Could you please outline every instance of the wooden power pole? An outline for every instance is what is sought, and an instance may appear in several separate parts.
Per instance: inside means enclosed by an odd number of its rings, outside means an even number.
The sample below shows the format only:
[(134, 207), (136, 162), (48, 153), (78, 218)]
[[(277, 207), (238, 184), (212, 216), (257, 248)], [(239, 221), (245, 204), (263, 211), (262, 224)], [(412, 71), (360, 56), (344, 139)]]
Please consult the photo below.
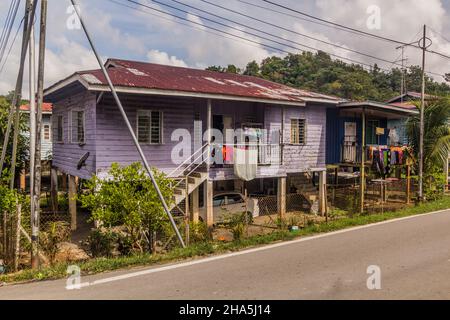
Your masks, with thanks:
[(37, 84), (37, 105), (36, 128), (36, 141), (35, 168), (34, 191), (35, 189), (35, 208), (31, 215), (32, 235), (32, 268), (38, 268), (39, 264), (38, 248), (39, 238), (39, 225), (40, 207), (41, 185), (41, 139), (42, 117), (43, 94), (44, 86), (44, 71), (45, 57), (46, 35), (47, 9), (47, 0), (41, 0), (40, 34), (39, 43), (38, 79)]
[(427, 42), (426, 33), (426, 25), (424, 25), (423, 30), (423, 44), (421, 47), (423, 52), (422, 55), (422, 82), (421, 97), (420, 120), (420, 127), (419, 150), (419, 200), (422, 201), (423, 199), (423, 171), (424, 149), (424, 120), (425, 98), (425, 73), (426, 51), (427, 47), (426, 40)]

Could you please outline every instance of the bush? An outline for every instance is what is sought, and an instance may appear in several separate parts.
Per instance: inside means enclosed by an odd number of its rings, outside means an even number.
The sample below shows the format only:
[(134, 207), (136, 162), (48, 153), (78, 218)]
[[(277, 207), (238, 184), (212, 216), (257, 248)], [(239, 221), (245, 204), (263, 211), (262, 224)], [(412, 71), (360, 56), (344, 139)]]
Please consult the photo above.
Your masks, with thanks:
[[(78, 196), (82, 206), (92, 212), (92, 220), (99, 222), (102, 227), (107, 228), (122, 226), (126, 228), (127, 239), (122, 239), (122, 247), (126, 252), (130, 246), (142, 250), (149, 247), (145, 234), (164, 231), (169, 224), (168, 218), (162, 207), (160, 200), (150, 178), (138, 162), (126, 167), (121, 167), (115, 162), (109, 172), (109, 180), (102, 180), (95, 175), (86, 185), (88, 191)], [(168, 178), (161, 172), (153, 168), (153, 174), (169, 207), (173, 200), (173, 192)]]
[(110, 230), (98, 229), (93, 229), (91, 233), (88, 238), (88, 242), (91, 254), (94, 257), (109, 257), (113, 256), (113, 252), (115, 248), (118, 239), (118, 235), (114, 232)]
[(46, 229), (47, 231), (40, 232), (39, 243), (41, 248), (49, 259), (52, 264), (54, 263), (56, 255), (58, 251), (58, 244), (69, 240), (71, 232), (69, 224), (65, 222), (51, 222)]

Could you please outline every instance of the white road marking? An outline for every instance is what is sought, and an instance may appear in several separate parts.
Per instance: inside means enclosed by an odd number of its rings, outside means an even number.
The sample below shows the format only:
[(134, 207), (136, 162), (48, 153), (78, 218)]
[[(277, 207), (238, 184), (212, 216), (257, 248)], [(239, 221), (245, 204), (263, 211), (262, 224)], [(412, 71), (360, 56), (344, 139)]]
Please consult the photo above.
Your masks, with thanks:
[(442, 210), (418, 215), (416, 215), (389, 220), (376, 223), (359, 226), (308, 237), (302, 238), (295, 240), (278, 243), (265, 246), (232, 253), (204, 258), (197, 260), (155, 268), (140, 271), (97, 280), (90, 282), (85, 282), (80, 284), (81, 288), (113, 282), (150, 274), (176, 269), (196, 265), (243, 255), (272, 249), (318, 239), (332, 236), (377, 226), (396, 222), (418, 218), (441, 213), (449, 212), (449, 209)]

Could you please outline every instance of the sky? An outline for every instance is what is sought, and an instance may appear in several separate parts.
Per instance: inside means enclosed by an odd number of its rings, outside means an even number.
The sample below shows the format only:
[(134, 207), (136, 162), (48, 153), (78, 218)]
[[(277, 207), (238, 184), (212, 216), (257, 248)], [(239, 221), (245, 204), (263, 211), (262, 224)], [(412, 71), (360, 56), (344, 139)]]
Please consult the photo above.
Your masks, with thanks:
[[(196, 68), (204, 68), (211, 65), (223, 65), (234, 64), (242, 68), (251, 60), (261, 62), (264, 58), (275, 55), (282, 56), (286, 54), (278, 49), (295, 53), (300, 51), (281, 44), (274, 43), (248, 34), (258, 32), (181, 5), (180, 2), (264, 31), (286, 39), (344, 57), (369, 64), (377, 63), (382, 67), (389, 68), (393, 65), (379, 61), (243, 17), (198, 0), (157, 0), (163, 3), (188, 11), (187, 13), (168, 8), (151, 0), (135, 0), (156, 9), (179, 15), (188, 21), (184, 21), (133, 4), (126, 0), (78, 0), (83, 17), (102, 58), (120, 58)], [(450, 55), (450, 0), (271, 0), (278, 4), (357, 29), (406, 42), (419, 41), (424, 23), (429, 27), (432, 44), (431, 49)], [(48, 27), (45, 72), (45, 85), (49, 86), (77, 71), (98, 68), (95, 58), (90, 49), (83, 31), (79, 29), (69, 0), (48, 0)], [(393, 61), (401, 59), (401, 51), (396, 49), (396, 44), (358, 35), (301, 19), (251, 6), (247, 2), (294, 14), (260, 0), (207, 0), (214, 3), (287, 29), (355, 50)], [(18, 72), (21, 34), (19, 34), (3, 71), (0, 75), (0, 95), (13, 90)], [(450, 72), (450, 60), (428, 54), (426, 69), (439, 74)], [(418, 65), (421, 61), (421, 51), (413, 48), (406, 48), (405, 55), (409, 64)], [(0, 28), (3, 28), (11, 0), (0, 0)], [(209, 30), (206, 25), (248, 39), (253, 42), (236, 39), (217, 31)], [(26, 71), (24, 85), (24, 98), (28, 89), (28, 75)], [(222, 25), (213, 24), (205, 18), (221, 21)], [(22, 0), (20, 12), (23, 16), (24, 0)], [(435, 76), (436, 81), (443, 81), (442, 77)], [(17, 30), (19, 18), (12, 32)], [(264, 43), (276, 48), (264, 47)], [(267, 34), (259, 34), (270, 39)], [(274, 39), (280, 43), (284, 40)]]

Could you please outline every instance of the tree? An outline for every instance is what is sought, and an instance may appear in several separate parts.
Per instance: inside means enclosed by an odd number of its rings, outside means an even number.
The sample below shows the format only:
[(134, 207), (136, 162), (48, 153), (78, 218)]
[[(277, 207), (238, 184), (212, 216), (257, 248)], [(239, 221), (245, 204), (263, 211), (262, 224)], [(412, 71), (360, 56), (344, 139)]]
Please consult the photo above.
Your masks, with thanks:
[(250, 62), (249, 62), (246, 67), (243, 74), (245, 75), (254, 76), (258, 76), (260, 71), (260, 69), (258, 63), (254, 60)]
[[(101, 222), (104, 228), (110, 228), (118, 226), (124, 226), (132, 242), (136, 248), (142, 251), (147, 239), (155, 232), (167, 229), (169, 223), (168, 218), (163, 209), (160, 200), (148, 174), (143, 169), (140, 163), (135, 163), (126, 167), (122, 167), (115, 163), (111, 166), (108, 180), (102, 180), (95, 175), (86, 185), (89, 192), (80, 195), (80, 200), (83, 207), (89, 209), (92, 214), (92, 220)], [(173, 191), (170, 185), (170, 180), (161, 172), (154, 168), (153, 173), (162, 193), (168, 204), (170, 206), (173, 200)]]
[[(431, 173), (435, 170), (441, 170), (443, 167), (445, 162), (449, 155), (450, 149), (450, 128), (449, 124), (450, 114), (450, 99), (445, 98), (431, 102), (426, 105), (424, 112), (424, 173)], [(418, 159), (420, 131), (420, 116), (416, 114), (416, 116), (409, 118), (407, 122), (407, 133), (411, 144)]]
[[(3, 142), (5, 138), (5, 134), (7, 127), (8, 118), (11, 105), (11, 101), (13, 93), (9, 93), (8, 96), (0, 96), (0, 153), (3, 146)], [(17, 163), (16, 169), (23, 168), (28, 160), (28, 156), (29, 140), (25, 135), (19, 134), (18, 146)], [(5, 164), (5, 168), (9, 168), (11, 157), (11, 153), (13, 141), (12, 137), (14, 130), (11, 130), (11, 133), (8, 146), (8, 150)], [(28, 131), (28, 118), (24, 114), (20, 114), (20, 132), (22, 133)], [(22, 101), (23, 104), (27, 103), (26, 101)]]

